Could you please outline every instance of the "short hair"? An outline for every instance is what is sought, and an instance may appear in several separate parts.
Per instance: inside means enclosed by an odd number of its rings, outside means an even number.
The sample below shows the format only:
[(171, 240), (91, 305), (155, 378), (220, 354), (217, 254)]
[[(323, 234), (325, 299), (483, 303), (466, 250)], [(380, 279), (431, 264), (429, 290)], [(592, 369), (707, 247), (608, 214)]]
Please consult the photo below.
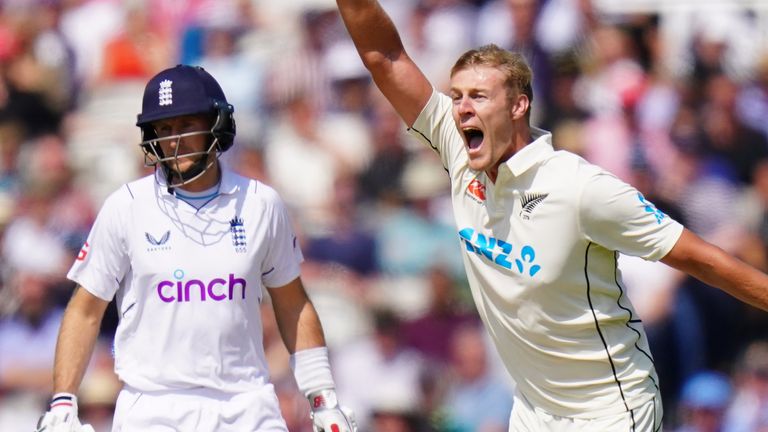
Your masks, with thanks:
[(461, 55), (452, 68), (450, 75), (452, 77), (458, 72), (465, 69), (476, 66), (487, 66), (499, 69), (505, 76), (505, 84), (509, 90), (513, 90), (516, 92), (510, 92), (510, 98), (517, 92), (524, 94), (528, 97), (529, 103), (533, 103), (533, 93), (532, 88), (533, 72), (525, 59), (520, 53), (508, 51), (494, 44), (488, 44), (475, 49), (470, 50)]

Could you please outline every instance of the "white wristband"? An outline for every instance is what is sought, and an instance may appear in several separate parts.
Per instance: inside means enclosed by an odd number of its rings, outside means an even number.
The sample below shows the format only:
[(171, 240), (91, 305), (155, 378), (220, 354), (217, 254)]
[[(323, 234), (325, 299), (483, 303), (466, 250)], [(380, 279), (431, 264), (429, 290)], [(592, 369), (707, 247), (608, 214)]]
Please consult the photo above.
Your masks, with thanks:
[(298, 351), (291, 355), (290, 360), (290, 365), (294, 373), (295, 380), (300, 391), (307, 397), (312, 393), (320, 390), (335, 388), (329, 361), (328, 350), (325, 346)]
[(52, 397), (49, 408), (51, 412), (77, 412), (78, 408), (77, 403), (77, 398), (74, 394), (61, 392), (62, 393), (57, 393)]

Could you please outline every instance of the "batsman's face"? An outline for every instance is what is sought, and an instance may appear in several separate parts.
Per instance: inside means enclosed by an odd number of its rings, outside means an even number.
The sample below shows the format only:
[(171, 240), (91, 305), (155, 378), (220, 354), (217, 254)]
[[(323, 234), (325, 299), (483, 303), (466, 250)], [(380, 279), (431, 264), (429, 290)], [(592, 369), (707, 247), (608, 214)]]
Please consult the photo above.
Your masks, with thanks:
[(176, 156), (175, 160), (167, 164), (172, 170), (183, 173), (198, 160), (206, 157), (210, 144), (210, 118), (205, 115), (187, 115), (155, 121), (153, 126), (159, 140), (159, 145), (165, 158)]
[(504, 83), (505, 75), (497, 69), (489, 66), (475, 66), (457, 71), (451, 78), (450, 94), (453, 104), (452, 114), (457, 128), (465, 143), (469, 158), (469, 165), (471, 169), (478, 171), (496, 172), (500, 163), (509, 158), (513, 151), (514, 116), (509, 100), (507, 87)]

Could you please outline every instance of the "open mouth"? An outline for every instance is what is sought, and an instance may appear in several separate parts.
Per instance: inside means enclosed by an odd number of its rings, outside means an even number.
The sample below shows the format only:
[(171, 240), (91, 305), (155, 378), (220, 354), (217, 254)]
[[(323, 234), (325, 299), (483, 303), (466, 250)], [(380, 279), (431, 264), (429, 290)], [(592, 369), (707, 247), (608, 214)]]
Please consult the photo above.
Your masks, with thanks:
[(476, 149), (480, 147), (483, 141), (484, 135), (482, 131), (476, 128), (466, 128), (461, 131), (464, 133), (465, 139), (467, 143), (470, 150)]

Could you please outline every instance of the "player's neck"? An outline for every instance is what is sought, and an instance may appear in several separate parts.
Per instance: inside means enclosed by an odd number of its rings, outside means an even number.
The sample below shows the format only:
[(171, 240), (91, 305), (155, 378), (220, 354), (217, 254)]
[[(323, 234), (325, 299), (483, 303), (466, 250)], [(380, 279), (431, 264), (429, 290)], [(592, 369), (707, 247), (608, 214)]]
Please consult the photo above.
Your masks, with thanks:
[(221, 175), (219, 162), (217, 160), (211, 167), (204, 172), (201, 176), (194, 180), (178, 187), (180, 190), (193, 193), (206, 191), (214, 187), (219, 183)]
[(498, 175), (499, 167), (525, 147), (532, 142), (533, 138), (530, 132), (530, 127), (525, 123), (522, 128), (521, 126), (513, 136), (513, 139), (506, 151), (495, 165), (486, 171), (487, 177), (495, 184)]

